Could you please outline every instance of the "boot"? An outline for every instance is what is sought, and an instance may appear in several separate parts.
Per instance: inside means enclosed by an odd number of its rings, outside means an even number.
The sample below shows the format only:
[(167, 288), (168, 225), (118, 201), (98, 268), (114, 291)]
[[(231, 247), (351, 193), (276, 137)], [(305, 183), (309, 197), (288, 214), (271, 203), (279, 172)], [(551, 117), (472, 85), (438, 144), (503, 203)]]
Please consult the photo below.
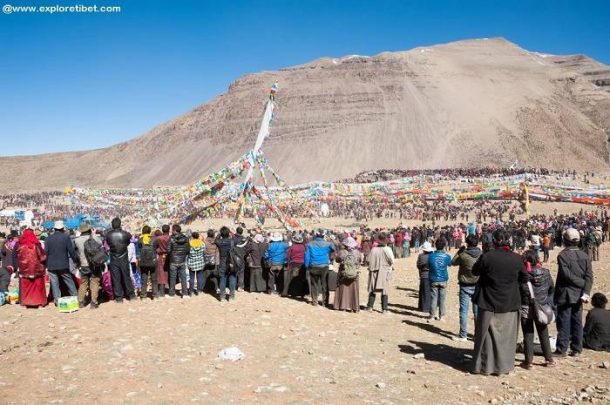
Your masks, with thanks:
[(388, 295), (383, 295), (381, 296), (382, 308), (382, 313), (387, 313), (388, 309)]
[(372, 311), (376, 297), (375, 293), (370, 293), (369, 296), (367, 306), (367, 311)]

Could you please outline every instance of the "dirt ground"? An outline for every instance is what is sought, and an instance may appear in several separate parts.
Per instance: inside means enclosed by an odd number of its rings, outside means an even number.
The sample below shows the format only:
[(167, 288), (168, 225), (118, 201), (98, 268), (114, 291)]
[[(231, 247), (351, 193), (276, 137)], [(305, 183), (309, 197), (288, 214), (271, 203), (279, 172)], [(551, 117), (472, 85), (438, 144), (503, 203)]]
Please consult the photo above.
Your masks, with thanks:
[[(580, 358), (563, 358), (553, 370), (542, 367), (542, 357), (536, 357), (534, 370), (518, 369), (506, 377), (487, 377), (468, 373), (473, 341), (462, 343), (450, 340), (458, 330), (457, 268), (451, 268), (447, 300), (447, 321), (427, 323), (425, 315), (416, 311), (418, 280), (415, 256), (397, 261), (390, 296), (390, 314), (381, 314), (379, 298), (373, 312), (348, 313), (313, 307), (301, 301), (260, 294), (239, 293), (235, 302), (221, 304), (209, 294), (188, 300), (166, 299), (118, 304), (105, 302), (98, 310), (83, 309), (71, 314), (60, 314), (52, 305), (42, 309), (28, 309), (15, 305), (0, 306), (0, 394), (2, 403), (171, 403), (201, 402), (208, 403), (322, 403), (335, 404), (358, 403), (507, 403), (572, 403), (580, 400), (610, 404), (610, 369), (602, 368), (602, 361), (610, 362), (610, 354), (585, 350)], [(610, 293), (610, 243), (601, 248), (601, 260), (593, 264), (595, 278), (593, 292)], [(218, 351), (236, 345), (246, 357), (236, 362), (218, 360)], [(362, 269), (360, 285), (360, 304), (366, 304), (366, 270)], [(548, 264), (554, 275), (557, 270), (555, 249)], [(524, 358), (517, 354), (517, 364)]]

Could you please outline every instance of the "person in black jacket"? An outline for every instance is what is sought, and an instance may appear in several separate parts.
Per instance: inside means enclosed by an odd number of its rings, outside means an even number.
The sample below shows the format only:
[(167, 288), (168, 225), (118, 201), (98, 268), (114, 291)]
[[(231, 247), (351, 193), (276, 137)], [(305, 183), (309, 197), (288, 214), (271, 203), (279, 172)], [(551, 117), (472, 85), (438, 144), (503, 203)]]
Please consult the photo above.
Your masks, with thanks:
[(181, 226), (175, 223), (172, 227), (172, 236), (169, 241), (167, 253), (167, 259), (169, 262), (169, 296), (174, 298), (175, 294), (176, 276), (179, 275), (180, 279), (182, 296), (183, 300), (189, 298), (187, 290), (186, 271), (186, 260), (190, 251), (189, 239), (181, 231)]
[(237, 281), (236, 275), (232, 268), (230, 253), (233, 242), (230, 236), (230, 230), (224, 225), (220, 230), (220, 234), (215, 243), (218, 248), (218, 255), (219, 257), (218, 268), (220, 279), (220, 287), (219, 299), (221, 302), (225, 300), (226, 296), (226, 286), (228, 280), (230, 294), (227, 300), (235, 300), (235, 292)]
[(580, 233), (575, 229), (571, 228), (564, 232), (564, 241), (567, 247), (557, 256), (558, 268), (556, 287), (554, 297), (557, 308), (557, 318), (556, 323), (558, 334), (556, 350), (555, 354), (559, 357), (565, 357), (569, 344), (571, 349), (570, 356), (579, 356), (583, 347), (582, 310), (582, 302), (588, 302), (593, 281), (592, 266), (588, 255), (578, 247), (580, 240)]
[(553, 299), (554, 287), (552, 278), (548, 269), (542, 267), (537, 255), (534, 251), (528, 250), (524, 255), (529, 282), (521, 285), (521, 324), (524, 337), (524, 345), (525, 359), (521, 366), (526, 369), (531, 369), (533, 366), (534, 342), (534, 325), (535, 325), (546, 362), (545, 365), (551, 367), (555, 365), (549, 340), (548, 325), (538, 322), (535, 316), (535, 312), (534, 302), (543, 305), (552, 305)]
[(430, 242), (424, 242), (421, 248), (421, 252), (417, 259), (417, 267), (419, 271), (419, 276), (420, 280), (418, 298), (418, 311), (429, 313), (431, 305), (431, 293), (429, 277), (429, 255), (433, 252), (433, 248)]
[(105, 239), (109, 248), (110, 258), (109, 269), (111, 273), (114, 296), (117, 303), (122, 303), (125, 295), (131, 300), (136, 298), (135, 291), (131, 278), (130, 271), (131, 267), (128, 258), (127, 248), (131, 241), (131, 234), (121, 229), (121, 220), (118, 218), (114, 218), (111, 223), (112, 229), (106, 235)]
[(592, 296), (591, 301), (593, 308), (587, 315), (584, 330), (584, 344), (586, 348), (598, 351), (601, 350), (605, 350), (610, 351), (610, 311), (606, 310), (606, 306), (608, 301), (605, 295), (601, 293), (597, 293)]
[(521, 303), (520, 284), (527, 282), (528, 278), (522, 258), (518, 255), (511, 251), (510, 233), (503, 229), (496, 229), (493, 233), (493, 248), (481, 255), (473, 267), (472, 274), (479, 277), (474, 300), (478, 307), (478, 311), (475, 326), (475, 332), (473, 362), (474, 362), (473, 373), (491, 374), (499, 375), (508, 373), (514, 369), (514, 364), (519, 322), (519, 311)]
[(53, 299), (56, 306), (58, 305), (58, 301), (61, 296), (60, 278), (66, 286), (70, 296), (77, 296), (77, 290), (70, 268), (69, 257), (76, 263), (80, 262), (78, 256), (75, 250), (73, 242), (68, 234), (64, 233), (64, 225), (63, 221), (56, 221), (54, 225), (55, 232), (48, 237), (45, 242), (45, 252), (47, 256), (47, 267)]
[(240, 291), (245, 289), (245, 258), (248, 253), (247, 249), (249, 240), (243, 236), (243, 228), (240, 226), (236, 228), (236, 233), (233, 238), (233, 242), (235, 247), (235, 253), (240, 255), (241, 260), (239, 268), (235, 269), (235, 271), (237, 278), (237, 287)]

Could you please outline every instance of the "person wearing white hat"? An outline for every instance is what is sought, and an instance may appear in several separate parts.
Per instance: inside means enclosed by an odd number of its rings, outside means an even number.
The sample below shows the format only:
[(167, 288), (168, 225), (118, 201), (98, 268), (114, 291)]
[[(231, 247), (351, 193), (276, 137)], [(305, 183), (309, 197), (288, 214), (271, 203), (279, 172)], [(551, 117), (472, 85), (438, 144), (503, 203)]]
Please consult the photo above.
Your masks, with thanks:
[(268, 244), (262, 234), (256, 233), (248, 248), (249, 254), (247, 257), (248, 263), (250, 270), (250, 275), (249, 292), (266, 292), (266, 284), (263, 275), (262, 263)]
[(557, 316), (556, 323), (558, 335), (555, 354), (560, 357), (566, 357), (569, 345), (571, 350), (570, 355), (577, 356), (581, 353), (583, 346), (582, 307), (584, 302), (588, 302), (593, 282), (592, 265), (588, 255), (578, 247), (580, 240), (580, 234), (576, 229), (570, 228), (565, 231), (563, 236), (566, 247), (557, 257), (558, 269), (554, 298), (557, 309)]
[(286, 254), (288, 247), (287, 243), (283, 242), (283, 236), (278, 232), (274, 232), (270, 238), (271, 242), (268, 247), (265, 253), (265, 258), (269, 266), (267, 293), (279, 293), (278, 281), (283, 278), (284, 267), (287, 261)]
[(419, 271), (420, 285), (419, 283), (418, 306), (418, 311), (429, 313), (431, 305), (431, 292), (429, 278), (429, 256), (434, 250), (430, 242), (427, 241), (423, 243), (420, 249), (421, 252), (417, 259), (417, 267)]
[(59, 298), (61, 298), (60, 279), (65, 285), (70, 296), (77, 296), (77, 290), (70, 268), (69, 257), (76, 263), (80, 264), (79, 259), (71, 239), (64, 231), (65, 227), (63, 221), (59, 220), (54, 223), (55, 232), (48, 237), (45, 242), (45, 250), (47, 257), (47, 269), (49, 276), (50, 284), (54, 302), (57, 307)]

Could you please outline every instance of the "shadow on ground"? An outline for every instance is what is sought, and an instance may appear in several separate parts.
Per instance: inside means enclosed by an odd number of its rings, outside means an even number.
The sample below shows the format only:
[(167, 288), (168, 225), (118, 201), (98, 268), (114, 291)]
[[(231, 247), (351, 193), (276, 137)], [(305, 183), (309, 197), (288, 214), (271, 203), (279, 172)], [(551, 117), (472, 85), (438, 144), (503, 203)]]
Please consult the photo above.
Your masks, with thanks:
[(408, 354), (415, 355), (424, 352), (425, 360), (437, 362), (444, 364), (459, 371), (466, 372), (470, 372), (472, 348), (458, 348), (442, 344), (435, 344), (427, 342), (413, 341), (409, 341), (410, 345), (399, 345), (400, 352)]

